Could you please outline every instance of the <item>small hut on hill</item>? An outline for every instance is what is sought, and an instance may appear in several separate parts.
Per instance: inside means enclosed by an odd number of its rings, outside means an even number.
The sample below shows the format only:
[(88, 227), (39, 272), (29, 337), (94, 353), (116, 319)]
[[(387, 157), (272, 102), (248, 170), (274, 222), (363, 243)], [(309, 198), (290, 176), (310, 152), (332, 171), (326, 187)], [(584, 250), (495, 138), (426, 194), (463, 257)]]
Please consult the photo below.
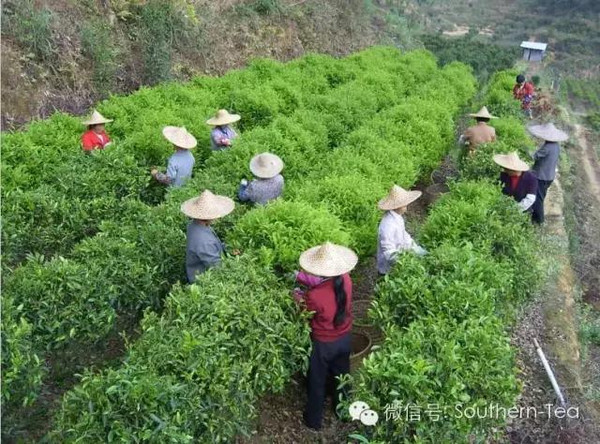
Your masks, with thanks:
[(523, 41), (519, 47), (523, 48), (523, 59), (529, 61), (542, 61), (547, 47), (546, 43)]

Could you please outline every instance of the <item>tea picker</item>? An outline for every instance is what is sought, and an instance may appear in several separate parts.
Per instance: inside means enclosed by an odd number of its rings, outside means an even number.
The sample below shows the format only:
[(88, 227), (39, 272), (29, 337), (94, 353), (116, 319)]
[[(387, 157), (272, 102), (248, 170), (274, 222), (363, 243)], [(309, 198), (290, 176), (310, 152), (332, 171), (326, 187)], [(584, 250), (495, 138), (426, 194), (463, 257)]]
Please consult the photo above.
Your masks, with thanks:
[(534, 203), (536, 199), (537, 187), (537, 179), (534, 174), (529, 171), (529, 165), (520, 159), (516, 151), (508, 154), (499, 154), (493, 156), (493, 161), (503, 168), (499, 179), (502, 185), (502, 193), (513, 197), (523, 212), (532, 212)]
[(477, 122), (477, 124), (468, 128), (458, 141), (467, 144), (469, 153), (473, 153), (479, 145), (496, 141), (496, 136), (495, 129), (487, 124), (491, 119), (495, 119), (498, 118), (489, 113), (488, 109), (484, 105), (477, 113), (469, 114), (469, 116), (475, 118)]
[(220, 264), (221, 258), (225, 251), (224, 245), (211, 227), (214, 221), (225, 216), (233, 211), (235, 205), (233, 200), (225, 196), (216, 195), (206, 189), (200, 196), (186, 201), (181, 205), (181, 211), (192, 220), (187, 226), (186, 256), (185, 265), (188, 282), (193, 283), (198, 275), (210, 268)]
[(387, 274), (391, 269), (396, 260), (398, 254), (404, 251), (412, 251), (419, 255), (423, 255), (427, 254), (426, 250), (421, 247), (413, 240), (411, 236), (406, 230), (403, 215), (406, 211), (409, 204), (421, 197), (422, 191), (408, 191), (399, 186), (394, 185), (387, 196), (379, 202), (378, 207), (385, 212), (380, 223), (378, 231), (377, 262), (377, 266), (378, 270), (381, 275)]
[(82, 148), (87, 155), (95, 150), (102, 150), (112, 143), (105, 129), (105, 124), (114, 121), (111, 119), (107, 119), (96, 110), (94, 110), (90, 118), (82, 123), (88, 127), (87, 131), (82, 134), (81, 141)]
[(226, 109), (220, 109), (214, 116), (205, 122), (209, 125), (214, 126), (211, 132), (211, 149), (214, 151), (218, 151), (226, 149), (230, 147), (234, 139), (238, 136), (234, 129), (230, 125), (240, 120), (240, 115), (234, 114), (230, 114)]
[(284, 186), (284, 177), (280, 174), (284, 166), (283, 161), (276, 155), (269, 153), (263, 153), (254, 156), (250, 162), (249, 168), (256, 178), (249, 183), (245, 178), (241, 181), (238, 193), (240, 201), (248, 201), (260, 204), (265, 204), (272, 200), (276, 199), (282, 194)]
[[(325, 244), (314, 247), (302, 253), (299, 260), (302, 272), (297, 273), (296, 280), (307, 288), (306, 292), (296, 289), (293, 295), (297, 302), (314, 314), (310, 322), (312, 345), (308, 374), (308, 397), (303, 417), (306, 425), (310, 428), (317, 430), (321, 429), (328, 374), (337, 377), (350, 373), (352, 314), (352, 283), (349, 273), (357, 265), (358, 257), (351, 249), (327, 242)], [(334, 404), (339, 400), (341, 393), (336, 393)]]
[(197, 146), (196, 138), (183, 127), (166, 126), (163, 130), (163, 135), (167, 140), (173, 144), (173, 147), (176, 151), (168, 160), (166, 173), (161, 173), (155, 168), (151, 168), (151, 174), (154, 179), (163, 184), (175, 187), (181, 187), (191, 176), (195, 160), (190, 150)]

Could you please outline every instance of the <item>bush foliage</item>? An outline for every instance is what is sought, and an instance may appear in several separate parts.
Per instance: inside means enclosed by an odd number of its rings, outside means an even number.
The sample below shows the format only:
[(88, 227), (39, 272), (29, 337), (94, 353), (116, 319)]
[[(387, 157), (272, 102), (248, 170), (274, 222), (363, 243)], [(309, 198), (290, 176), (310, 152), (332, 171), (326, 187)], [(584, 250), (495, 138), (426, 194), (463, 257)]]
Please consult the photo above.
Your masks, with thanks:
[[(313, 54), (286, 64), (261, 59), (221, 78), (199, 78), (185, 85), (165, 83), (153, 89), (145, 88), (128, 97), (112, 97), (98, 106), (101, 113), (115, 120), (108, 128), (115, 141), (109, 150), (83, 158), (77, 141), (83, 129), (77, 120), (63, 115), (31, 125), (26, 132), (2, 135), (9, 149), (1, 164), (12, 186), (3, 188), (3, 193), (32, 193), (53, 210), (50, 216), (20, 210), (6, 231), (18, 233), (18, 224), (29, 216), (29, 227), (47, 219), (43, 244), (22, 241), (2, 259), (6, 269), (19, 266), (6, 277), (6, 291), (23, 303), (23, 317), (31, 323), (32, 343), (40, 349), (63, 347), (69, 341), (91, 342), (101, 340), (112, 327), (116, 312), (166, 306), (163, 315), (147, 310), (141, 339), (131, 346), (123, 368), (85, 376), (81, 384), (66, 395), (53, 434), (57, 441), (91, 440), (228, 441), (250, 430), (256, 398), (267, 391), (281, 390), (292, 374), (306, 365), (308, 339), (306, 326), (295, 311), (285, 284), (278, 282), (273, 271), (289, 271), (296, 267), (298, 255), (307, 247), (328, 240), (356, 247), (363, 256), (373, 251), (378, 213), (375, 204), (394, 182), (409, 187), (437, 166), (453, 139), (453, 119), (476, 89), (470, 69), (457, 63), (438, 68), (432, 55), (424, 51), (402, 54), (391, 48), (374, 48), (339, 60)], [(215, 227), (224, 239), (245, 252), (244, 258), (226, 259), (220, 268), (204, 274), (196, 286), (167, 292), (183, 273), (185, 219), (178, 210), (182, 200), (206, 189), (234, 197), (240, 179), (249, 175), (248, 162), (254, 154), (268, 150), (281, 155), (285, 162), (286, 200), (255, 208), (243, 204)], [(159, 133), (161, 125), (183, 125), (198, 137), (196, 172), (184, 188), (167, 191), (165, 200), (148, 179), (148, 168), (163, 163), (172, 150)], [(234, 148), (211, 154), (205, 120), (219, 107), (243, 114)], [(49, 226), (62, 218), (70, 223), (61, 231)], [(25, 260), (28, 254), (45, 253), (46, 259)], [(63, 244), (60, 237), (72, 231), (78, 234)], [(12, 199), (12, 206), (26, 205), (19, 199)], [(86, 209), (100, 207), (92, 218)], [(382, 162), (381, 155), (398, 161)]]

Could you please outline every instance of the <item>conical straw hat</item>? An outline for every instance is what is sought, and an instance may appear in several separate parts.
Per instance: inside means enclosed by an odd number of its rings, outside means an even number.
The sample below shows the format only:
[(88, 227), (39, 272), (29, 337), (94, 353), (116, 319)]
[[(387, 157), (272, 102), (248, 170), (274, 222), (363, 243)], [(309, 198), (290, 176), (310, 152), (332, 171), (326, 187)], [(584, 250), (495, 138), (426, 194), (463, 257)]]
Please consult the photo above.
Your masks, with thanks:
[(94, 125), (108, 123), (114, 121), (111, 119), (107, 119), (103, 116), (96, 110), (94, 108), (94, 110), (91, 116), (88, 120), (82, 122), (83, 125)]
[(180, 148), (185, 149), (192, 149), (197, 145), (197, 141), (194, 136), (189, 133), (184, 127), (168, 126), (164, 127), (162, 132), (165, 138), (174, 145)]
[(186, 201), (181, 205), (181, 211), (187, 216), (193, 219), (208, 220), (214, 220), (225, 216), (233, 211), (235, 205), (233, 200), (225, 196), (217, 195), (206, 189), (199, 197), (193, 198)]
[(217, 111), (214, 117), (211, 118), (206, 121), (207, 125), (218, 126), (225, 125), (236, 122), (240, 120), (240, 115), (234, 114), (230, 114), (226, 109), (221, 109)]
[(566, 141), (568, 138), (568, 134), (555, 127), (554, 123), (549, 123), (542, 125), (535, 125), (528, 127), (529, 132), (534, 136), (546, 141), (557, 142)]
[(327, 277), (338, 276), (350, 272), (356, 265), (358, 261), (357, 255), (349, 248), (327, 242), (323, 244), (309, 249), (301, 254), (299, 261), (301, 267), (308, 272), (318, 276)]
[(469, 116), (476, 118), (478, 117), (481, 118), (496, 119), (497, 117), (490, 114), (486, 106), (484, 106), (476, 113), (469, 114)]
[(284, 164), (282, 160), (279, 156), (269, 153), (262, 153), (254, 156), (250, 162), (249, 167), (252, 173), (259, 178), (271, 178), (277, 176), (282, 171)]
[(514, 152), (507, 154), (498, 154), (493, 156), (493, 161), (500, 166), (509, 170), (516, 171), (527, 171), (531, 168), (525, 162), (521, 160), (516, 152)]
[(422, 195), (422, 191), (408, 191), (397, 185), (393, 185), (388, 195), (383, 199), (379, 201), (378, 205), (379, 209), (386, 211), (398, 209), (406, 206), (417, 199)]

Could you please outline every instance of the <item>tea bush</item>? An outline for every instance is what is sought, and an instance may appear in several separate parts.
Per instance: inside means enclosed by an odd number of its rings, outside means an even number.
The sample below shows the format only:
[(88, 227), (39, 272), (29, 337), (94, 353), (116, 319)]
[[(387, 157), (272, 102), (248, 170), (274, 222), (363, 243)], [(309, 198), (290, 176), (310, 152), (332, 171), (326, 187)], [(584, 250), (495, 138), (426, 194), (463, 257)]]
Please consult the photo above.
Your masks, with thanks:
[(299, 314), (285, 284), (278, 281), (271, 269), (262, 266), (249, 255), (226, 260), (220, 268), (211, 270), (199, 277), (195, 284), (185, 289), (178, 288), (172, 293), (162, 317), (150, 312), (143, 321), (144, 334), (132, 347), (125, 367), (94, 376), (89, 374), (76, 389), (67, 394), (58, 417), (54, 437), (57, 442), (71, 442), (82, 437), (95, 441), (148, 439), (153, 440), (177, 440), (181, 442), (228, 442), (236, 435), (249, 433), (256, 413), (254, 405), (258, 396), (268, 391), (281, 392), (292, 374), (305, 366), (309, 339), (308, 325)]
[(350, 244), (350, 237), (338, 219), (330, 214), (324, 207), (311, 205), (303, 202), (289, 202), (280, 200), (249, 212), (238, 221), (233, 230), (227, 237), (227, 241), (232, 247), (243, 251), (255, 250), (268, 266), (272, 264), (286, 271), (297, 269), (299, 254), (312, 246), (320, 244), (326, 241), (344, 245)]
[(43, 363), (34, 351), (31, 335), (31, 326), (22, 315), (22, 306), (16, 305), (14, 300), (9, 296), (3, 295), (2, 302), (1, 336), (2, 354), (2, 388), (1, 397), (4, 417), (13, 408), (29, 405), (36, 399), (41, 386), (44, 369)]
[[(185, 219), (178, 210), (182, 201), (205, 189), (235, 197), (240, 178), (249, 176), (248, 163), (253, 154), (268, 150), (280, 155), (286, 163), (286, 198), (260, 208), (242, 204), (215, 228), (231, 247), (250, 253), (248, 257), (224, 260), (222, 266), (203, 275), (197, 286), (174, 290), (164, 302), (166, 309), (162, 316), (147, 310), (141, 339), (130, 347), (124, 368), (86, 376), (80, 385), (67, 394), (53, 434), (58, 442), (70, 442), (80, 436), (92, 441), (123, 440), (227, 441), (250, 430), (256, 398), (269, 390), (281, 390), (294, 372), (307, 365), (308, 327), (294, 310), (286, 285), (277, 281), (273, 273), (297, 268), (298, 255), (307, 248), (327, 240), (355, 247), (364, 255), (373, 250), (379, 213), (375, 205), (393, 182), (409, 187), (438, 164), (453, 138), (453, 118), (474, 92), (474, 79), (468, 67), (454, 64), (438, 70), (434, 57), (423, 51), (402, 55), (392, 48), (374, 48), (341, 60), (313, 54), (287, 64), (261, 60), (221, 78), (198, 78), (183, 86), (167, 83), (151, 89), (145, 88), (128, 97), (112, 97), (98, 106), (101, 113), (116, 120), (108, 128), (115, 141), (108, 150), (83, 159), (78, 144), (82, 129), (77, 119), (56, 118), (67, 130), (52, 140), (46, 167), (28, 159), (43, 148), (42, 140), (59, 128), (47, 123), (24, 133), (16, 133), (6, 169), (12, 183), (34, 193), (49, 182), (48, 206), (57, 206), (48, 223), (60, 220), (62, 214), (72, 227), (87, 227), (86, 207), (117, 201), (113, 216), (100, 211), (91, 220), (92, 239), (71, 239), (64, 248), (48, 235), (48, 244), (68, 257), (24, 262), (7, 280), (9, 293), (26, 300), (24, 316), (31, 321), (34, 342), (40, 348), (58, 348), (73, 340), (84, 343), (99, 340), (112, 328), (116, 311), (160, 308), (170, 287), (183, 276)], [(162, 195), (149, 184), (148, 167), (163, 163), (173, 148), (160, 136), (161, 125), (183, 125), (199, 138), (195, 175), (184, 187), (167, 191), (164, 202), (153, 208), (144, 203), (159, 203)], [(209, 152), (209, 130), (203, 122), (219, 107), (242, 113), (241, 134), (231, 150)], [(68, 203), (61, 195), (69, 195), (83, 209), (70, 219)], [(39, 169), (44, 179), (28, 185)], [(27, 246), (34, 254), (41, 245)], [(27, 217), (23, 211), (13, 225)]]
[[(507, 409), (513, 406), (519, 391), (513, 352), (501, 322), (493, 317), (481, 316), (458, 321), (442, 317), (431, 316), (414, 321), (405, 329), (394, 327), (386, 329), (386, 341), (381, 348), (371, 354), (364, 360), (361, 370), (350, 379), (354, 389), (352, 400), (357, 399), (365, 402), (380, 415), (380, 422), (366, 431), (372, 439), (387, 442), (463, 442), (467, 436), (483, 441), (492, 429), (501, 425), (503, 420), (490, 414), (485, 418), (471, 418), (461, 414), (468, 407), (483, 409), (493, 404)], [(421, 420), (408, 420), (408, 412), (417, 410)]]

